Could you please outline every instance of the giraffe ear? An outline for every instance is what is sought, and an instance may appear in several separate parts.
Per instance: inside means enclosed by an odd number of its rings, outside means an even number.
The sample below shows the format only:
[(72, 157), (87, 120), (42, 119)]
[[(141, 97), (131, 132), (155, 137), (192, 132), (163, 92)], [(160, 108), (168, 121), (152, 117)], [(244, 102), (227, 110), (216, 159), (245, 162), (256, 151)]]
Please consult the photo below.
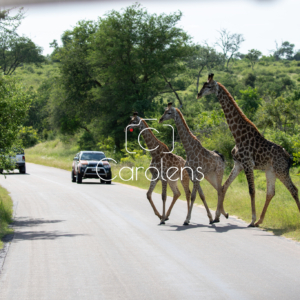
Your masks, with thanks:
[(214, 74), (212, 73), (211, 72), (208, 76), (208, 78), (207, 82), (210, 83), (213, 79)]

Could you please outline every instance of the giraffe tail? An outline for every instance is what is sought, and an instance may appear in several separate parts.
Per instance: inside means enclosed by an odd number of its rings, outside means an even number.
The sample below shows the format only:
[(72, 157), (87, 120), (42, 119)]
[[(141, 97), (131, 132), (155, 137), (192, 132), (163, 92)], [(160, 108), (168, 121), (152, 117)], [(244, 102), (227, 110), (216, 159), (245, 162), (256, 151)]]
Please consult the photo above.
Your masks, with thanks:
[(225, 162), (225, 160), (224, 155), (215, 150), (212, 151), (219, 155), (224, 162)]
[(288, 170), (289, 170), (293, 163), (293, 156), (288, 153), (284, 148), (282, 148), (288, 160)]

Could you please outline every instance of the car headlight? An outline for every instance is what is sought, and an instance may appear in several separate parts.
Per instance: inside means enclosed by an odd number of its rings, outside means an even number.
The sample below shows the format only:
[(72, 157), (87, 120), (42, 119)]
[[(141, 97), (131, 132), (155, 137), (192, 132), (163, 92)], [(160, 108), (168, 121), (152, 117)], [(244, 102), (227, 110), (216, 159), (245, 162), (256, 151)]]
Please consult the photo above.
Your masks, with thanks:
[(105, 170), (106, 169), (110, 169), (110, 165), (104, 165)]

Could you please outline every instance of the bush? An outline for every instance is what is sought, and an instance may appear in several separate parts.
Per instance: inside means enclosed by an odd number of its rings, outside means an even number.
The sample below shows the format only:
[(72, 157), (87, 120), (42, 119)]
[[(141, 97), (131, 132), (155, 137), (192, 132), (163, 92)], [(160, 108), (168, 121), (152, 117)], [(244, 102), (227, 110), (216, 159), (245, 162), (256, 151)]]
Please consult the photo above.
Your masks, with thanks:
[(44, 141), (50, 140), (49, 141), (56, 139), (55, 138), (55, 133), (51, 130), (48, 131), (47, 129), (44, 129), (42, 133), (42, 137)]
[(135, 149), (130, 152), (137, 152), (135, 153), (128, 153), (124, 148), (122, 151), (125, 155), (125, 157), (121, 158), (120, 163), (123, 165), (131, 167), (135, 166), (136, 167), (143, 167), (146, 169), (149, 167), (150, 163), (151, 160), (150, 155), (144, 154), (143, 150), (137, 150)]
[(21, 140), (23, 147), (27, 148), (32, 147), (38, 143), (40, 142), (37, 131), (30, 126), (28, 127), (24, 127), (19, 131), (18, 135), (18, 139)]
[(287, 134), (283, 131), (277, 130), (271, 130), (273, 131), (269, 131), (265, 134), (265, 138), (266, 138), (272, 142), (273, 142), (283, 147), (288, 153), (292, 155), (298, 148), (298, 151), (300, 151), (300, 147), (296, 145), (299, 139), (298, 135), (293, 135)]
[(215, 150), (224, 155), (225, 160), (228, 167), (232, 168), (234, 164), (233, 159), (231, 153), (232, 150), (235, 145), (235, 142), (231, 132), (227, 124), (222, 123), (220, 126), (214, 128), (211, 135), (208, 137), (202, 137), (201, 141), (204, 147), (210, 150)]
[(96, 143), (94, 137), (92, 133), (87, 131), (84, 131), (84, 132), (79, 139), (77, 143), (80, 151), (84, 151), (95, 150), (96, 146)]

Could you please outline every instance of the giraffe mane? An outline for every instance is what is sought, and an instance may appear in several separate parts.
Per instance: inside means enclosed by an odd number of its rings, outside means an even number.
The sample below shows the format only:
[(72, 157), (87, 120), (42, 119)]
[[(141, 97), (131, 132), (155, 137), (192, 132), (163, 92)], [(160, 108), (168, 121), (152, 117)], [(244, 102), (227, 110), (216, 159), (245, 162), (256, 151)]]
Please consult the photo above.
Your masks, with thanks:
[[(157, 142), (167, 149), (168, 152), (169, 150), (169, 149), (167, 145), (162, 142), (156, 137), (152, 131), (153, 130), (148, 130), (157, 141)], [(148, 129), (149, 127), (147, 123), (144, 119), (140, 118), (141, 120)]]
[(180, 117), (184, 125), (189, 133), (195, 140), (199, 141), (196, 136), (192, 133), (187, 124), (181, 112), (178, 108), (175, 108), (178, 113), (178, 114)]
[(218, 82), (217, 82), (220, 87), (226, 94), (232, 103), (235, 107), (237, 111), (244, 120), (249, 124), (261, 135), (261, 134), (255, 124), (250, 120), (247, 117), (243, 112), (234, 99), (227, 89), (221, 84)]

